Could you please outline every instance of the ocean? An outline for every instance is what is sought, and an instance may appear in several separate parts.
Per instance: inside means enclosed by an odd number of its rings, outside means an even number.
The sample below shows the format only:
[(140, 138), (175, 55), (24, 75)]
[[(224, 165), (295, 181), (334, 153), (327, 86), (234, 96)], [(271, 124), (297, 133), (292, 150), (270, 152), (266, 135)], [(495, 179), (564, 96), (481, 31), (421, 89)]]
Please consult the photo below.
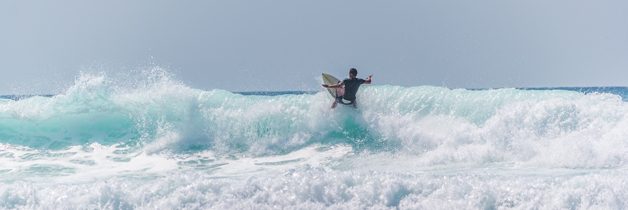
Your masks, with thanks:
[(342, 106), (330, 110), (332, 99), (326, 91), (240, 92), (195, 89), (167, 76), (159, 76), (133, 83), (119, 82), (104, 75), (83, 74), (63, 92), (52, 95), (9, 95), (0, 97), (0, 209), (627, 209), (628, 203), (628, 87), (454, 89), (432, 86), (363, 85), (358, 93), (358, 109)]

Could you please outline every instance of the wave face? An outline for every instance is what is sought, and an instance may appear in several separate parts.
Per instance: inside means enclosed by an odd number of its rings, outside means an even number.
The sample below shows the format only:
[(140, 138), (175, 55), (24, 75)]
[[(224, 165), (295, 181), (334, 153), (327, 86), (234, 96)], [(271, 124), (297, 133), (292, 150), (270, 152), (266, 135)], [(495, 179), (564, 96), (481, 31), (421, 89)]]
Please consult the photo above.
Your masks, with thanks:
[(102, 74), (83, 74), (63, 93), (51, 96), (36, 96), (17, 99), (0, 99), (0, 183), (0, 208), (39, 208), (53, 206), (59, 208), (246, 208), (456, 208), (627, 208), (628, 108), (615, 87), (610, 92), (563, 89), (513, 89), (469, 90), (427, 86), (405, 87), (382, 85), (363, 86), (358, 93), (358, 109), (347, 107), (329, 108), (332, 99), (326, 92), (278, 94), (242, 94), (219, 90), (205, 91), (191, 88), (173, 79), (165, 72), (157, 69), (143, 74), (144, 79), (131, 82), (117, 81)]

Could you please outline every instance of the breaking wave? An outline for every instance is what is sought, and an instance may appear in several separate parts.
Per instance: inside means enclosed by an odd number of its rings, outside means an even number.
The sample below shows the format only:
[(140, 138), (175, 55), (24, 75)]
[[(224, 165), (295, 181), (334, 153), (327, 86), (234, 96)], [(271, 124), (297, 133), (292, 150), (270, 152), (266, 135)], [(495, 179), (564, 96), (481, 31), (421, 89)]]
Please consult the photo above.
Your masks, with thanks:
[[(628, 156), (628, 108), (621, 96), (612, 93), (549, 89), (517, 89), (513, 88), (474, 90), (427, 86), (407, 87), (384, 85), (363, 86), (358, 94), (358, 108), (342, 107), (330, 109), (332, 99), (325, 91), (284, 94), (243, 94), (220, 90), (202, 90), (191, 88), (174, 79), (166, 72), (158, 69), (144, 73), (145, 79), (131, 82), (119, 81), (104, 74), (83, 74), (63, 93), (50, 96), (36, 96), (17, 99), (0, 99), (0, 176), (5, 185), (0, 186), (0, 208), (37, 208), (48, 204), (64, 208), (273, 208), (277, 207), (330, 208), (437, 208), (445, 200), (450, 208), (576, 208), (580, 207), (623, 208), (627, 197), (625, 175)], [(76, 200), (53, 199), (44, 195), (57, 193)], [(246, 180), (242, 185), (231, 180)]]

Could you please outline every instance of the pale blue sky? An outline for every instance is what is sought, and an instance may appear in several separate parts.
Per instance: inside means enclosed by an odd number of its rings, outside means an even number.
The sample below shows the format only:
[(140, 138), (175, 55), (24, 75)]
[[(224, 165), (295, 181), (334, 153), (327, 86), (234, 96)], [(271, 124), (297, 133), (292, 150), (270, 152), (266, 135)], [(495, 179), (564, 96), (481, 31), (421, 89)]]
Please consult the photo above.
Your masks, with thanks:
[(303, 1), (287, 0), (163, 1), (159, 0), (61, 1), (7, 1), (0, 2), (0, 93), (51, 92), (68, 85), (80, 71), (124, 72), (156, 64), (169, 69), (182, 81), (192, 87), (201, 89), (252, 90), (310, 90), (319, 88), (316, 79), (323, 70), (344, 78), (349, 67), (357, 67), (362, 77), (373, 73), (375, 83), (407, 86), (424, 85), (441, 85), (451, 87), (475, 87), (608, 86), (613, 85), (628, 86), (628, 0), (528, 0), (524, 1), (502, 0), (367, 1), (363, 0), (340, 1), (336, 0)]

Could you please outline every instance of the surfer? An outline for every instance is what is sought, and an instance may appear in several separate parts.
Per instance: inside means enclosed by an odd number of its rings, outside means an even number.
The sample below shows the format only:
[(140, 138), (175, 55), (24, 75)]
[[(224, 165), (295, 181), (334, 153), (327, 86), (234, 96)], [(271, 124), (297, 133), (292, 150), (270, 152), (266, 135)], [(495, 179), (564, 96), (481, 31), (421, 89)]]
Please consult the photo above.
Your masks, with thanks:
[[(322, 86), (326, 88), (336, 88), (336, 98), (333, 103), (331, 108), (335, 108), (338, 102), (345, 105), (353, 105), (354, 108), (357, 108), (356, 101), (356, 94), (360, 85), (363, 84), (371, 84), (372, 79), (372, 75), (369, 75), (366, 80), (357, 77), (358, 71), (354, 68), (349, 69), (349, 78), (344, 80), (338, 84), (332, 85), (323, 84)], [(345, 102), (345, 100), (349, 102)]]

